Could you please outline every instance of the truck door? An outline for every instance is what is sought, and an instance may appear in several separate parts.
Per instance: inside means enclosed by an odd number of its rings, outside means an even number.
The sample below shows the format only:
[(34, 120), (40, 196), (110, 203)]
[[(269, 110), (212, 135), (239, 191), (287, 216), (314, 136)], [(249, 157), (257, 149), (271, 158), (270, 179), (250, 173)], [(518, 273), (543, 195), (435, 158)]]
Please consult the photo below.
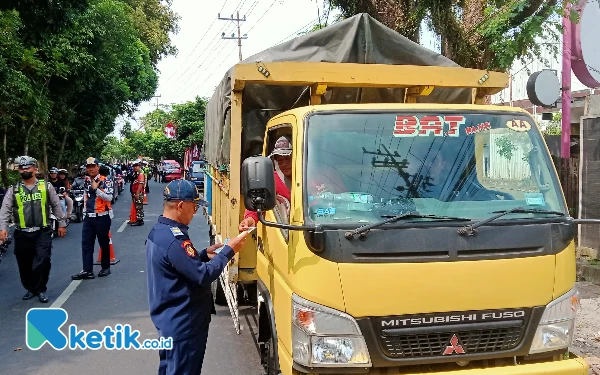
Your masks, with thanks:
[[(292, 148), (293, 140), (293, 129), (292, 124), (296, 120), (291, 116), (286, 116), (275, 123), (268, 125), (264, 145), (264, 155), (269, 157), (273, 160), (274, 170), (274, 175), (276, 182), (277, 206), (272, 210), (265, 213), (266, 220), (282, 223), (289, 223), (289, 215), (291, 208), (291, 197), (293, 186), (292, 170), (294, 155)], [(288, 250), (289, 234), (287, 230), (269, 227), (258, 224), (259, 242), (263, 244), (258, 248), (268, 260), (269, 268), (283, 276), (287, 273)], [(268, 281), (261, 277), (273, 295), (274, 272), (269, 272)]]

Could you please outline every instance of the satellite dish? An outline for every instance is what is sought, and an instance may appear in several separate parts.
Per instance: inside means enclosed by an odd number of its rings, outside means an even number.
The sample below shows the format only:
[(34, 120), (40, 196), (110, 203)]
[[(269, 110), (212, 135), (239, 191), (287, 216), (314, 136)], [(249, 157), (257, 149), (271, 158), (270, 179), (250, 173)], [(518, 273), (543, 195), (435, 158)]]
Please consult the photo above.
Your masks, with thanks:
[(588, 87), (593, 88), (600, 87), (600, 50), (598, 47), (598, 35), (600, 35), (600, 7), (597, 0), (580, 0), (576, 8), (580, 15), (580, 20), (579, 24), (573, 23), (572, 45), (573, 54), (572, 69), (579, 81)]
[(542, 70), (531, 75), (528, 80), (526, 88), (529, 99), (533, 104), (544, 107), (553, 107), (560, 98), (561, 94), (561, 89), (558, 77), (555, 71), (551, 70)]

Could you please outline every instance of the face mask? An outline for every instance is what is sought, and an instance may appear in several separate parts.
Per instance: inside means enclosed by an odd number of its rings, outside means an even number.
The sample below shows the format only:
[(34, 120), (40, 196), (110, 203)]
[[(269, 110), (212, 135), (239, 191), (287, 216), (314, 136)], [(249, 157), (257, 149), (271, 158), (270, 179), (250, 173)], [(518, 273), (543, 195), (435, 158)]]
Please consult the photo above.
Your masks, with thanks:
[(33, 172), (29, 171), (23, 171), (25, 172), (21, 172), (20, 175), (23, 180), (28, 180), (32, 178), (33, 176)]

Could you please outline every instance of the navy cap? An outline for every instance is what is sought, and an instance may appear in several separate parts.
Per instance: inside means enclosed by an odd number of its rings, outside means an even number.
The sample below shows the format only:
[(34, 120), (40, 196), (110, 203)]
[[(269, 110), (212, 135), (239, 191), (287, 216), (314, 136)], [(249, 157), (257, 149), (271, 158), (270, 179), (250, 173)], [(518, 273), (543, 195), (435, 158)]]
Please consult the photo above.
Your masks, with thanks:
[(201, 199), (198, 191), (195, 184), (189, 181), (181, 179), (171, 181), (165, 188), (163, 194), (166, 201), (192, 201), (199, 205), (208, 206), (208, 202)]
[(94, 157), (90, 157), (86, 159), (86, 163), (85, 164), (86, 166), (91, 165), (99, 165), (99, 161), (95, 158)]

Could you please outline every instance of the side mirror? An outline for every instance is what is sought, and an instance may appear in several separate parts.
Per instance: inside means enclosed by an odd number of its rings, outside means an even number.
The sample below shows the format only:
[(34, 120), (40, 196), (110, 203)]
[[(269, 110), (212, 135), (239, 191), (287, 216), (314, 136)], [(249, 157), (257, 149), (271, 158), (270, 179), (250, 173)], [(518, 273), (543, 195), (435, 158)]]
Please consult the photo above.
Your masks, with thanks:
[(251, 211), (268, 211), (273, 209), (276, 204), (276, 198), (275, 183), (273, 171), (273, 164), (270, 158), (260, 156), (246, 158), (242, 163), (241, 180), (242, 193), (244, 197), (244, 204), (247, 209)]

